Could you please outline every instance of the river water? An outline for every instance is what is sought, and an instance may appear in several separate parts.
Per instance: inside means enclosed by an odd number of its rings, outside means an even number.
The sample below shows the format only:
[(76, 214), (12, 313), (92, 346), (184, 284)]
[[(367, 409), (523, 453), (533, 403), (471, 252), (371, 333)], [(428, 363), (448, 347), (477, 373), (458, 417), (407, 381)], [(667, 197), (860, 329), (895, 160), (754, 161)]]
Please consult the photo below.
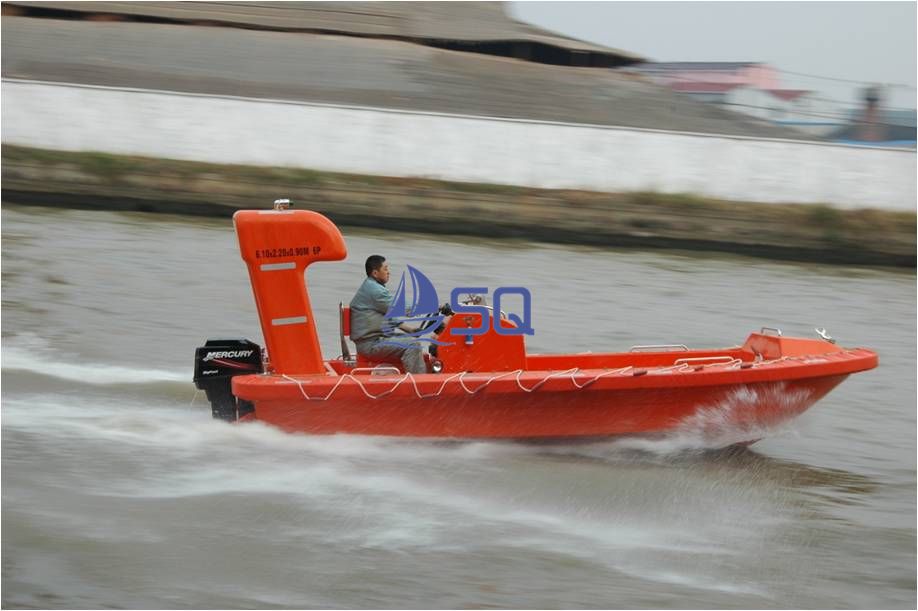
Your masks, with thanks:
[(345, 262), (317, 264), (308, 273), (315, 316), (327, 357), (337, 355), (337, 303), (349, 300), (363, 276), (362, 261), (371, 253), (387, 255), (396, 281), (409, 262), (434, 280), (444, 301), (453, 286), (527, 285), (533, 296), (533, 352), (615, 351), (637, 344), (685, 343), (693, 347), (733, 346), (763, 325), (811, 337), (815, 326), (826, 327), (844, 346), (868, 346), (880, 352), (880, 368), (853, 376), (797, 420), (746, 450), (712, 451), (688, 434), (651, 442), (619, 441), (566, 446), (507, 443), (451, 443), (344, 436), (291, 436), (259, 424), (231, 425), (215, 421), (191, 382), (194, 349), (207, 337), (262, 337), (230, 221), (6, 206), (2, 211), (2, 606), (6, 607), (260, 607), (787, 608), (914, 608), (916, 604), (916, 285), (914, 273), (691, 254), (603, 250), (344, 230), (351, 254)]

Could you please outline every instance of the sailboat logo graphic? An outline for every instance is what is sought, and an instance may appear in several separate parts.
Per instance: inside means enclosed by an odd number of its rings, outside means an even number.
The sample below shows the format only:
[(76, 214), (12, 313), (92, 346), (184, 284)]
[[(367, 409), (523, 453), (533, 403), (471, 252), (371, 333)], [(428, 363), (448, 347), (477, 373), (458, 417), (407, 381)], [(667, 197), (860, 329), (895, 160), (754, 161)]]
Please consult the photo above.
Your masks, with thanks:
[[(436, 290), (431, 281), (418, 269), (408, 264), (407, 272), (411, 287), (411, 301), (407, 302), (406, 272), (403, 273), (391, 305), (386, 314), (382, 332), (389, 339), (412, 337), (418, 342), (427, 342), (437, 345), (449, 345), (453, 342), (442, 342), (435, 339), (420, 337), (424, 334), (437, 328), (446, 316), (439, 313), (440, 306)], [(396, 335), (395, 331), (400, 323), (408, 323), (413, 326), (417, 326), (417, 331)], [(404, 339), (400, 342), (383, 340), (379, 343), (386, 343), (404, 346)]]

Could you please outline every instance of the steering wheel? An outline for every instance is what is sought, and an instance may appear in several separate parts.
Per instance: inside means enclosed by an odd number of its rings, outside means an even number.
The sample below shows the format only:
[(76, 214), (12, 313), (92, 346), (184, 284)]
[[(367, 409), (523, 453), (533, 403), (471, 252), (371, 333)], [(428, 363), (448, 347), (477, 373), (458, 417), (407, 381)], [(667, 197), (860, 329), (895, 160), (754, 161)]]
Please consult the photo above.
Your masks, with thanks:
[[(430, 319), (424, 322), (419, 329), (421, 331), (425, 331), (437, 321), (436, 315), (451, 316), (454, 314), (449, 304), (450, 303), (444, 303), (438, 310), (436, 313), (432, 313), (426, 316), (426, 317)], [(439, 321), (440, 323), (438, 327), (432, 331), (436, 334), (438, 334), (442, 332), (444, 328), (442, 321)]]

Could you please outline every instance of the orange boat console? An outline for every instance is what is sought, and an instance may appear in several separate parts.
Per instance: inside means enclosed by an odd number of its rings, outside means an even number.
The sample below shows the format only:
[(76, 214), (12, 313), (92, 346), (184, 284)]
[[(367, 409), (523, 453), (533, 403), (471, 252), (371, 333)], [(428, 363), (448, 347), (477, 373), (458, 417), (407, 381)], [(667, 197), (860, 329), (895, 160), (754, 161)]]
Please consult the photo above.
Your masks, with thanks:
[(750, 334), (741, 347), (692, 351), (683, 345), (637, 346), (625, 353), (528, 354), (523, 335), (499, 334), (494, 325), (510, 328), (515, 323), (489, 308), (490, 324), (482, 335), (466, 336), (456, 331), (482, 325), (482, 313), (460, 313), (447, 318), (435, 338), (442, 344), (428, 359), (430, 374), (406, 374), (398, 363), (374, 362), (351, 356), (346, 337), (349, 333), (349, 310), (340, 305), (342, 357), (323, 359), (310, 303), (304, 271), (313, 262), (345, 259), (347, 252), (342, 234), (330, 220), (314, 211), (290, 210), (281, 204), (274, 210), (245, 210), (233, 215), (243, 260), (248, 268), (267, 351), (246, 339), (211, 339), (196, 352), (195, 384), (207, 393), (215, 417), (227, 420), (259, 420), (292, 432), (323, 434), (341, 433), (438, 438), (570, 439), (671, 433), (686, 429), (730, 428), (739, 434), (736, 442), (753, 442), (774, 426), (803, 412), (851, 374), (877, 367), (878, 356), (867, 348), (843, 349), (818, 329), (819, 338), (784, 337), (776, 328)]

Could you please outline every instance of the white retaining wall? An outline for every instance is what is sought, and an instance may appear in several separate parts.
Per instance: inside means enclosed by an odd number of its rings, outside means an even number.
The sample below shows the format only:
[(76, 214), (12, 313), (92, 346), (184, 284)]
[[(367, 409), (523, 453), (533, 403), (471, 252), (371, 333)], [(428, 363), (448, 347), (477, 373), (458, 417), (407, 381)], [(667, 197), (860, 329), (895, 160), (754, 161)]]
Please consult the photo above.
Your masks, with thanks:
[(549, 188), (574, 188), (613, 192), (642, 190), (696, 194), (740, 201), (826, 203), (845, 208), (870, 207), (909, 210), (916, 208), (916, 151), (739, 137), (426, 113), (169, 92), (48, 83), (5, 79), (2, 85), (2, 142), (26, 146), (73, 151), (97, 151), (209, 162), (296, 167), (374, 175), (407, 176)]

